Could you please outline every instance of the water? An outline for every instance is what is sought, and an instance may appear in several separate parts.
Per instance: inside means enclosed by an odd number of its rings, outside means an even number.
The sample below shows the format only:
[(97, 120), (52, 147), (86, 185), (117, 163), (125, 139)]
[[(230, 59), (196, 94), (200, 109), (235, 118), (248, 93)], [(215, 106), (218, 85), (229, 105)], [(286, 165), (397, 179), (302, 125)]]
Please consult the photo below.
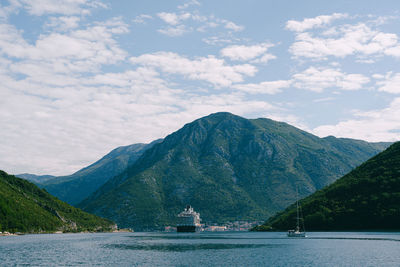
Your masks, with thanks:
[(90, 265), (103, 266), (274, 266), (400, 266), (400, 233), (330, 233), (308, 233), (308, 238), (287, 238), (285, 233), (261, 233), (238, 232), (224, 233), (196, 233), (192, 234), (176, 233), (122, 233), (32, 235), (0, 237), (0, 266), (86, 266)]

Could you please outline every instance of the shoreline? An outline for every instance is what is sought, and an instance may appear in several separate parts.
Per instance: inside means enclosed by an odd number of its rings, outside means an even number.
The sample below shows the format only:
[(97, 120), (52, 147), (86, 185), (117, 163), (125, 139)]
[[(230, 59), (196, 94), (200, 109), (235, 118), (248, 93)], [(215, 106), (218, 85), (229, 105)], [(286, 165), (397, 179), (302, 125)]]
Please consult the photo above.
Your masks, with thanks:
[(64, 232), (60, 231), (50, 232), (31, 232), (25, 233), (21, 232), (11, 233), (6, 231), (4, 232), (0, 232), (0, 237), (5, 236), (13, 236), (32, 235), (51, 234), (87, 234), (92, 233), (90, 234), (97, 233), (124, 233), (135, 232), (131, 229), (117, 229), (119, 230), (106, 231), (102, 231), (98, 232), (94, 231), (93, 232), (89, 231), (75, 232)]

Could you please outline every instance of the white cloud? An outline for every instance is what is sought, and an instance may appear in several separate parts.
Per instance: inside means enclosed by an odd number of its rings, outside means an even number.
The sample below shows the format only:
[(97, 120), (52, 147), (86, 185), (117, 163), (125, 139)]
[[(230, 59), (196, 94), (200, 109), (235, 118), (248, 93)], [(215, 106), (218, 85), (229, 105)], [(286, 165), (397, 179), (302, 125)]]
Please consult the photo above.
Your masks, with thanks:
[(168, 24), (173, 25), (177, 25), (183, 21), (188, 19), (191, 18), (191, 14), (186, 12), (184, 13), (178, 14), (174, 13), (162, 12), (157, 14), (158, 17)]
[[(273, 105), (261, 100), (249, 100), (246, 94), (238, 91), (226, 93), (222, 90), (210, 90), (199, 87), (186, 89), (172, 89), (180, 84), (170, 84), (168, 75), (179, 75), (184, 79), (207, 82), (217, 87), (230, 85), (243, 81), (257, 72), (257, 68), (249, 64), (227, 64), (224, 60), (211, 56), (190, 58), (171, 53), (161, 53), (147, 54), (132, 58), (131, 62), (139, 66), (130, 66), (121, 71), (104, 72), (105, 66), (125, 62), (128, 54), (119, 45), (116, 35), (128, 33), (128, 26), (119, 17), (102, 22), (93, 22), (88, 26), (78, 25), (86, 21), (81, 16), (90, 6), (88, 1), (82, 1), (83, 4), (62, 13), (53, 6), (44, 6), (39, 10), (36, 2), (29, 6), (31, 14), (63, 14), (59, 16), (48, 17), (46, 28), (36, 39), (25, 40), (23, 31), (12, 25), (0, 22), (0, 120), (0, 124), (4, 126), (0, 132), (0, 140), (8, 140), (0, 143), (0, 164), (7, 171), (14, 173), (28, 172), (40, 174), (48, 173), (58, 175), (69, 174), (93, 162), (117, 146), (140, 142), (148, 142), (166, 135), (180, 128), (183, 124), (210, 113), (220, 111), (228, 111), (241, 115), (276, 109)], [(215, 19), (191, 15), (191, 22), (212, 23)], [(172, 27), (186, 26), (181, 22), (189, 20), (185, 16), (180, 16), (178, 25), (168, 24)], [(218, 26), (224, 27), (221, 21)]]
[[(84, 29), (77, 29), (64, 34), (53, 32), (47, 35), (41, 34), (33, 45), (29, 43), (22, 37), (22, 33), (13, 26), (6, 24), (0, 24), (0, 54), (4, 55), (10, 58), (21, 59), (15, 65), (22, 69), (20, 72), (29, 75), (31, 74), (24, 72), (28, 66), (32, 66), (30, 69), (36, 72), (44, 69), (48, 69), (52, 72), (81, 72), (97, 70), (101, 64), (113, 64), (124, 59), (127, 53), (121, 49), (113, 37), (114, 34), (120, 34), (128, 32), (127, 25), (117, 19), (113, 19)], [(16, 72), (19, 69), (15, 68)]]
[(63, 16), (59, 17), (54, 17), (50, 18), (50, 20), (45, 26), (56, 29), (60, 31), (65, 31), (76, 28), (79, 26), (80, 17), (74, 16)]
[(282, 88), (287, 88), (291, 85), (291, 81), (283, 80), (278, 80), (276, 81), (267, 81), (256, 84), (253, 83), (249, 84), (237, 84), (232, 86), (234, 89), (245, 92), (251, 94), (268, 94), (272, 95), (275, 94), (280, 93)]
[(253, 66), (248, 64), (234, 65), (231, 66), (226, 64), (224, 60), (216, 58), (212, 56), (204, 57), (200, 57), (192, 60), (174, 53), (168, 52), (157, 52), (159, 53), (145, 54), (137, 57), (133, 57), (130, 59), (132, 63), (139, 64), (150, 67), (158, 68), (165, 73), (182, 75), (189, 79), (206, 81), (217, 86), (229, 86), (235, 83), (244, 81), (244, 76), (253, 76), (258, 70)]
[(145, 20), (149, 20), (154, 18), (150, 15), (145, 14), (141, 14), (141, 15), (135, 17), (133, 20), (134, 23), (143, 24), (147, 21)]
[(232, 60), (240, 60), (245, 61), (253, 59), (258, 58), (259, 61), (263, 62), (267, 62), (268, 60), (276, 58), (274, 55), (267, 53), (267, 50), (275, 45), (268, 43), (262, 43), (260, 44), (248, 46), (242, 45), (234, 45), (223, 48), (220, 52), (222, 56), (230, 58)]
[(0, 3), (0, 21), (2, 20), (6, 21), (10, 15), (17, 12), (22, 5), (21, 4), (19, 1), (9, 1), (8, 5), (2, 5), (4, 4)]
[[(385, 55), (392, 56), (399, 58), (400, 58), (400, 44), (397, 44), (397, 45), (386, 49), (384, 52)], [(397, 35), (396, 38), (397, 40)]]
[(338, 88), (344, 90), (357, 90), (362, 89), (365, 84), (369, 83), (370, 79), (364, 75), (358, 74), (348, 74), (341, 72), (339, 69), (321, 68), (310, 67), (304, 71), (300, 73), (294, 74), (292, 78), (294, 86), (298, 88), (309, 90), (317, 92), (321, 92), (327, 88)]
[(314, 99), (313, 102), (316, 103), (326, 102), (330, 102), (336, 99), (332, 97), (325, 97), (327, 98), (322, 98)]
[(265, 54), (259, 58), (257, 58), (251, 61), (251, 63), (266, 63), (271, 60), (276, 59), (276, 56), (272, 54), (267, 53)]
[(200, 2), (199, 2), (196, 0), (190, 0), (183, 4), (178, 6), (178, 9), (187, 9), (189, 7), (194, 5), (195, 6), (199, 6), (201, 5)]
[(168, 25), (160, 29), (157, 31), (163, 34), (173, 37), (180, 36), (184, 34), (184, 33), (193, 32), (194, 29), (200, 32), (205, 33), (209, 29), (214, 29), (218, 27), (222, 27), (229, 30), (230, 35), (232, 31), (235, 32), (242, 31), (244, 27), (233, 22), (228, 20), (217, 18), (212, 15), (208, 16), (204, 16), (195, 11), (191, 13), (182, 10), (186, 8), (182, 8), (182, 9), (179, 13), (171, 12), (163, 12), (157, 13), (158, 17)]
[(44, 79), (33, 83), (28, 80), (17, 80), (6, 74), (0, 74), (0, 122), (3, 126), (0, 132), (0, 140), (8, 140), (0, 143), (0, 165), (12, 173), (28, 172), (42, 174), (48, 173), (58, 175), (69, 174), (95, 161), (115, 147), (140, 142), (148, 142), (166, 135), (180, 128), (186, 123), (213, 112), (227, 111), (240, 115), (275, 110), (274, 106), (261, 100), (246, 100), (246, 95), (239, 93), (218, 93), (203, 95), (169, 88), (167, 83), (153, 70), (145, 68), (118, 73), (108, 73), (98, 74), (91, 77), (81, 77), (72, 85), (63, 85), (55, 86)]
[(343, 137), (359, 139), (375, 142), (388, 141), (400, 141), (400, 98), (395, 98), (388, 107), (381, 110), (375, 110), (367, 112), (356, 112), (354, 115), (358, 118), (342, 121), (334, 125), (324, 125), (317, 127), (312, 132), (321, 137), (331, 135), (338, 137)]
[(157, 31), (168, 36), (173, 37), (180, 36), (189, 31), (191, 31), (191, 29), (189, 29), (184, 25), (178, 25), (174, 27), (168, 27), (161, 29), (160, 29)]
[(209, 45), (213, 45), (224, 46), (224, 45), (233, 43), (238, 40), (234, 40), (228, 36), (210, 36), (212, 37), (203, 38), (202, 41), (207, 44)]
[(84, 15), (90, 13), (90, 8), (97, 7), (106, 8), (106, 5), (99, 1), (81, 0), (70, 0), (66, 1), (62, 0), (20, 0), (23, 6), (29, 13), (33, 15), (40, 16), (46, 14), (54, 14), (75, 15), (80, 14)]
[(86, 85), (101, 85), (112, 86), (116, 91), (118, 87), (130, 91), (134, 90), (136, 92), (142, 91), (144, 92), (148, 90), (155, 89), (166, 89), (167, 86), (164, 80), (159, 77), (159, 73), (152, 69), (141, 67), (143, 68), (137, 68), (135, 71), (131, 70), (119, 73), (110, 73), (98, 74), (85, 80), (84, 83)]
[(348, 15), (346, 14), (339, 13), (335, 13), (331, 15), (324, 15), (318, 16), (314, 18), (307, 18), (302, 21), (289, 20), (286, 24), (286, 29), (297, 32), (301, 32), (312, 29), (312, 28), (324, 26), (329, 24), (334, 20), (335, 20), (348, 17)]
[(162, 12), (157, 14), (158, 17), (168, 24), (168, 26), (157, 30), (159, 32), (166, 35), (171, 37), (175, 37), (183, 35), (184, 33), (193, 31), (193, 28), (187, 26), (181, 23), (189, 19), (194, 19), (194, 21), (197, 17), (187, 12), (183, 12), (179, 14), (175, 13), (172, 13)]
[[(386, 77), (386, 79), (381, 81), (379, 81), (377, 82), (378, 90), (382, 92), (385, 92), (395, 94), (400, 94), (400, 73), (396, 73), (396, 74), (389, 73)], [(376, 77), (380, 78), (384, 78), (381, 76), (376, 76)]]
[(233, 22), (229, 21), (226, 21), (225, 24), (225, 28), (232, 30), (236, 32), (244, 30), (244, 26), (238, 25)]
[(296, 40), (291, 46), (289, 50), (295, 57), (301, 57), (310, 58), (318, 60), (325, 60), (330, 56), (343, 58), (347, 56), (354, 55), (362, 58), (365, 57), (370, 57), (362, 60), (367, 63), (370, 63), (372, 59), (371, 56), (377, 56), (388, 55), (396, 57), (400, 57), (400, 46), (397, 35), (392, 33), (385, 33), (373, 29), (365, 23), (359, 23), (355, 25), (346, 24), (339, 27), (333, 28), (319, 36), (310, 32), (300, 32), (296, 33)]

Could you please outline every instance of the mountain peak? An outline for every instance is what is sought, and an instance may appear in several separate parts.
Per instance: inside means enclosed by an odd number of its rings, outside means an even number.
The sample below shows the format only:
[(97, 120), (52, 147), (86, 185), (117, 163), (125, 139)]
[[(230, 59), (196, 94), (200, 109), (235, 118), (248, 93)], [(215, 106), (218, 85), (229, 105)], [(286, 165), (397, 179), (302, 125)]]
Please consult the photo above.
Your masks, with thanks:
[(300, 196), (305, 196), (332, 182), (380, 150), (367, 143), (354, 142), (349, 149), (341, 150), (344, 141), (339, 139), (325, 140), (284, 123), (266, 119), (249, 120), (227, 112), (218, 112), (196, 120), (186, 125), (146, 151), (140, 158), (121, 175), (111, 180), (90, 197), (79, 205), (87, 211), (112, 219), (122, 226), (140, 229), (146, 225), (152, 228), (158, 228), (175, 223), (176, 214), (188, 203), (196, 207), (206, 221), (218, 222), (240, 220), (256, 220), (263, 219), (284, 208), (294, 200), (296, 193), (296, 184), (301, 187)]

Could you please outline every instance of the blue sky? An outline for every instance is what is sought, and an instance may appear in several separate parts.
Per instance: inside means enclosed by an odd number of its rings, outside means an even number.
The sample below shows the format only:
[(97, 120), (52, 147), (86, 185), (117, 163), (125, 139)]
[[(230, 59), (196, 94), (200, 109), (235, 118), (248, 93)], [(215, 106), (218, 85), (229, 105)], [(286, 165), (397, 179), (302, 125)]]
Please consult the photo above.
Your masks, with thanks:
[(396, 1), (267, 1), (258, 0), (238, 1), (211, 1), (191, 0), (187, 1), (13, 0), (0, 0), (0, 168), (11, 173), (28, 173), (62, 175), (71, 173), (95, 161), (117, 146), (150, 141), (167, 135), (193, 120), (214, 112), (227, 111), (248, 118), (266, 117), (285, 122), (322, 137), (330, 135), (374, 141), (395, 141), (400, 139), (400, 4)]

